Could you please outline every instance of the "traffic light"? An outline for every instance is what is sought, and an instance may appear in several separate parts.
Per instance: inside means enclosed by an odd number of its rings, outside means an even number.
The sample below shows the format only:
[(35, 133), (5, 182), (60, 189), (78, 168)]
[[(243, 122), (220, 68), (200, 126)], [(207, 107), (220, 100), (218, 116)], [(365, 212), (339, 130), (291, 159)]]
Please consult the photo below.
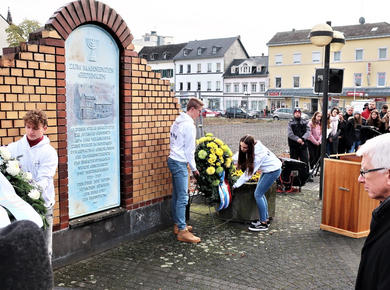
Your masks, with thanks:
[[(343, 76), (344, 70), (342, 69), (329, 69), (329, 84), (328, 93), (341, 93), (343, 88)], [(318, 68), (320, 69), (316, 69), (315, 77), (314, 92), (317, 93), (323, 93), (324, 68)]]

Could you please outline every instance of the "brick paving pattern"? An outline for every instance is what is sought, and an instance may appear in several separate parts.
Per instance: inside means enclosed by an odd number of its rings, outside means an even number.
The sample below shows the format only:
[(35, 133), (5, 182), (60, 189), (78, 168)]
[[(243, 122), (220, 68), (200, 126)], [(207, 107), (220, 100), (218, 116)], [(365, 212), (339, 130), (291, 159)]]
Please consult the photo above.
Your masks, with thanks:
[[(194, 226), (194, 232), (202, 238), (202, 243), (195, 245), (177, 242), (171, 231), (171, 227), (151, 234), (146, 237), (124, 243), (117, 247), (69, 266), (64, 267), (55, 271), (55, 289), (75, 288), (88, 289), (353, 289), (363, 243), (365, 239), (354, 239), (319, 230), (321, 218), (321, 202), (318, 198), (318, 176), (314, 182), (305, 185), (301, 192), (290, 194), (276, 194), (276, 215), (268, 232), (253, 233), (248, 231), (246, 224), (222, 221), (215, 216), (213, 209), (198, 201), (191, 204), (190, 224)], [(224, 126), (219, 134), (213, 127), (214, 134), (228, 142), (237, 142), (237, 137), (246, 133), (253, 134), (267, 145), (279, 142), (286, 142), (286, 138), (277, 135), (285, 130), (286, 122), (268, 122), (244, 123), (236, 127)], [(283, 152), (285, 143), (273, 144)]]

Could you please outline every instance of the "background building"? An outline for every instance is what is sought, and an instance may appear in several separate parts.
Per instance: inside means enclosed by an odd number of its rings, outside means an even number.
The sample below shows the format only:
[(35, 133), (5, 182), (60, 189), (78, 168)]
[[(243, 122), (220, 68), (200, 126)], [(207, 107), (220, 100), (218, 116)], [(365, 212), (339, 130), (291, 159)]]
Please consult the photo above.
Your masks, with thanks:
[[(355, 99), (374, 99), (378, 102), (378, 106), (382, 103), (387, 102), (390, 95), (389, 79), (390, 69), (389, 49), (390, 45), (390, 24), (385, 22), (377, 23), (364, 23), (364, 19), (361, 19), (361, 24), (354, 25), (333, 27), (333, 29), (344, 33), (346, 44), (340, 52), (331, 52), (330, 59), (330, 68), (344, 68), (344, 75), (343, 90), (341, 94), (332, 95), (328, 106), (338, 106), (343, 107)], [(270, 88), (267, 93), (272, 108), (285, 107), (300, 107), (306, 110), (313, 112), (319, 109), (319, 96), (313, 92), (315, 69), (324, 67), (324, 48), (318, 47), (311, 44), (309, 37), (310, 30), (294, 30), (276, 33), (267, 44), (269, 49), (269, 66)]]
[(146, 33), (139, 39), (135, 39), (133, 40), (134, 50), (138, 52), (145, 46), (157, 46), (162, 45), (173, 44), (174, 42), (173, 37), (171, 36), (164, 36), (158, 35), (156, 31), (151, 31), (151, 33)]
[(175, 44), (155, 46), (147, 46), (143, 47), (139, 53), (139, 57), (146, 59), (151, 67), (153, 72), (160, 73), (162, 79), (170, 80), (171, 86), (171, 90), (174, 90), (175, 86), (174, 85), (175, 72), (175, 68), (173, 59), (178, 53), (187, 43), (182, 43), (180, 44)]
[(176, 96), (179, 98), (182, 108), (184, 108), (190, 97), (198, 97), (203, 99), (205, 106), (211, 109), (225, 109), (223, 98), (223, 77), (224, 71), (232, 62), (236, 58), (249, 58), (247, 53), (238, 36), (236, 37), (190, 41), (174, 58), (176, 74), (175, 78)]
[(267, 100), (265, 97), (265, 93), (268, 88), (268, 56), (257, 56), (255, 57), (240, 59), (235, 59), (226, 70), (224, 74), (224, 108), (235, 107), (241, 107), (253, 111), (260, 111), (266, 109), (267, 104)]

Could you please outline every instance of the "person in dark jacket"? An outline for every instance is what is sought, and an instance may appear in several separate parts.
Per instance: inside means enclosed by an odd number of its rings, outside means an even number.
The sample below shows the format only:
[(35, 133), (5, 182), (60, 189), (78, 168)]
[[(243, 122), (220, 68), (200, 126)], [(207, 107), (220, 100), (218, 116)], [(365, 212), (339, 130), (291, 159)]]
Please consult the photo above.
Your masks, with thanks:
[(379, 116), (379, 112), (375, 109), (370, 112), (370, 115), (366, 122), (366, 126), (362, 128), (362, 144), (367, 140), (368, 140), (376, 136), (381, 134), (382, 128), (383, 123), (381, 121)]
[(361, 129), (362, 125), (365, 125), (365, 121), (362, 117), (360, 112), (356, 111), (355, 110), (353, 118), (349, 118), (349, 119), (346, 126), (345, 139), (348, 152), (352, 153), (353, 152), (360, 146), (361, 142)]
[(390, 134), (383, 134), (369, 140), (358, 149), (357, 155), (362, 157), (360, 176), (358, 177), (358, 181), (363, 184), (370, 198), (380, 201), (380, 205), (372, 212), (372, 218), (370, 226), (370, 232), (363, 246), (361, 253), (361, 259), (355, 286), (357, 290), (364, 289), (390, 289), (390, 246), (390, 155)]
[(381, 119), (387, 114), (388, 110), (388, 105), (386, 104), (384, 104), (381, 109), (380, 113), (380, 117)]
[(347, 122), (350, 117), (353, 117), (354, 107), (352, 106), (347, 106), (345, 114), (343, 116), (344, 120)]
[(339, 113), (339, 128), (340, 130), (338, 148), (338, 153), (340, 154), (345, 153), (347, 152), (346, 133), (346, 127), (347, 123), (345, 119), (344, 118), (342, 113)]
[(43, 232), (34, 222), (27, 220), (22, 220), (11, 223), (7, 226), (0, 229), (0, 289), (35, 289), (40, 290), (53, 289), (53, 276), (52, 269)]
[(390, 111), (388, 111), (384, 117), (382, 119), (382, 133), (390, 133)]
[(294, 159), (299, 160), (307, 164), (309, 160), (308, 157), (307, 139), (310, 137), (310, 128), (308, 124), (308, 121), (301, 118), (301, 111), (299, 108), (295, 108), (293, 113), (294, 115), (293, 119), (289, 121), (288, 126), (288, 143), (290, 150), (290, 158)]

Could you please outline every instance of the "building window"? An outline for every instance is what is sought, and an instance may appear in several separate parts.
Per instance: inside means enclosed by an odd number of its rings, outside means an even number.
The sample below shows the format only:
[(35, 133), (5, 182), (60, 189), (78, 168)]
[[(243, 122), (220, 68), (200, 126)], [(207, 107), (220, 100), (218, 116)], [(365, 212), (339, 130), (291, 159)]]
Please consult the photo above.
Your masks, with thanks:
[(231, 73), (234, 74), (235, 72), (235, 68), (237, 67), (233, 66), (231, 68)]
[(363, 59), (363, 49), (356, 49), (355, 52), (355, 60), (358, 61), (362, 61)]
[(354, 85), (357, 86), (362, 86), (362, 74), (360, 73), (354, 73)]
[(255, 83), (251, 83), (251, 92), (255, 93), (257, 90), (257, 84)]
[(208, 81), (207, 84), (207, 90), (210, 91), (211, 91), (211, 81)]
[(219, 91), (220, 91), (221, 87), (220, 86), (221, 82), (220, 81), (216, 81), (216, 90)]
[(167, 59), (168, 57), (168, 52), (164, 52), (163, 55), (163, 59)]
[(216, 63), (216, 72), (220, 72), (221, 70), (221, 63)]
[(197, 72), (200, 73), (201, 71), (201, 63), (198, 63), (197, 66)]
[(277, 54), (279, 55), (275, 55), (275, 64), (277, 65), (281, 65), (283, 61), (283, 59), (282, 54)]
[(294, 99), (294, 108), (298, 108), (299, 106), (299, 99)]
[(201, 82), (197, 82), (197, 90), (200, 91), (201, 91)]
[(236, 83), (234, 85), (234, 92), (237, 93), (239, 92), (239, 85), (240, 84)]
[(188, 56), (189, 52), (189, 50), (188, 49), (184, 49), (183, 52), (183, 56)]
[(296, 64), (300, 64), (301, 62), (301, 53), (294, 53), (293, 56), (293, 63)]
[(257, 108), (258, 102), (256, 101), (252, 101), (250, 102), (251, 106), (251, 110), (257, 110)]
[(334, 62), (340, 62), (341, 60), (341, 51), (337, 51), (333, 53), (333, 58)]
[(180, 82), (179, 85), (179, 90), (182, 91), (183, 89), (183, 82)]
[(213, 46), (212, 49), (212, 54), (216, 54), (217, 52), (217, 47)]
[(321, 53), (316, 51), (317, 52), (312, 52), (312, 62), (315, 63), (320, 63)]
[(379, 55), (378, 58), (381, 59), (386, 59), (387, 57), (387, 48), (379, 48), (379, 52), (378, 50)]
[(230, 93), (231, 89), (231, 84), (229, 83), (230, 84), (226, 84), (225, 87), (226, 93)]
[(248, 91), (248, 84), (247, 83), (243, 83), (242, 85), (243, 91), (243, 93), (247, 93)]
[(191, 89), (191, 82), (187, 82), (187, 91), (190, 91)]
[(191, 64), (188, 64), (187, 67), (187, 73), (191, 73)]
[(197, 51), (197, 55), (201, 55), (202, 53), (202, 48), (198, 48)]
[(207, 72), (211, 72), (212, 70), (212, 65), (213, 64), (209, 63), (207, 65)]
[(293, 79), (293, 87), (295, 88), (299, 88), (300, 86), (300, 77), (298, 76), (294, 76)]
[(377, 75), (377, 86), (380, 87), (384, 87), (386, 84), (386, 73), (384, 72), (379, 72)]
[(260, 87), (260, 92), (265, 92), (265, 83), (264, 82), (261, 82), (259, 83)]
[(277, 88), (281, 88), (281, 81), (282, 81), (281, 77), (276, 77), (275, 80), (275, 87)]
[(226, 100), (226, 108), (230, 108), (232, 105), (232, 101), (230, 100)]
[(179, 68), (179, 73), (183, 73), (183, 65), (180, 65)]

